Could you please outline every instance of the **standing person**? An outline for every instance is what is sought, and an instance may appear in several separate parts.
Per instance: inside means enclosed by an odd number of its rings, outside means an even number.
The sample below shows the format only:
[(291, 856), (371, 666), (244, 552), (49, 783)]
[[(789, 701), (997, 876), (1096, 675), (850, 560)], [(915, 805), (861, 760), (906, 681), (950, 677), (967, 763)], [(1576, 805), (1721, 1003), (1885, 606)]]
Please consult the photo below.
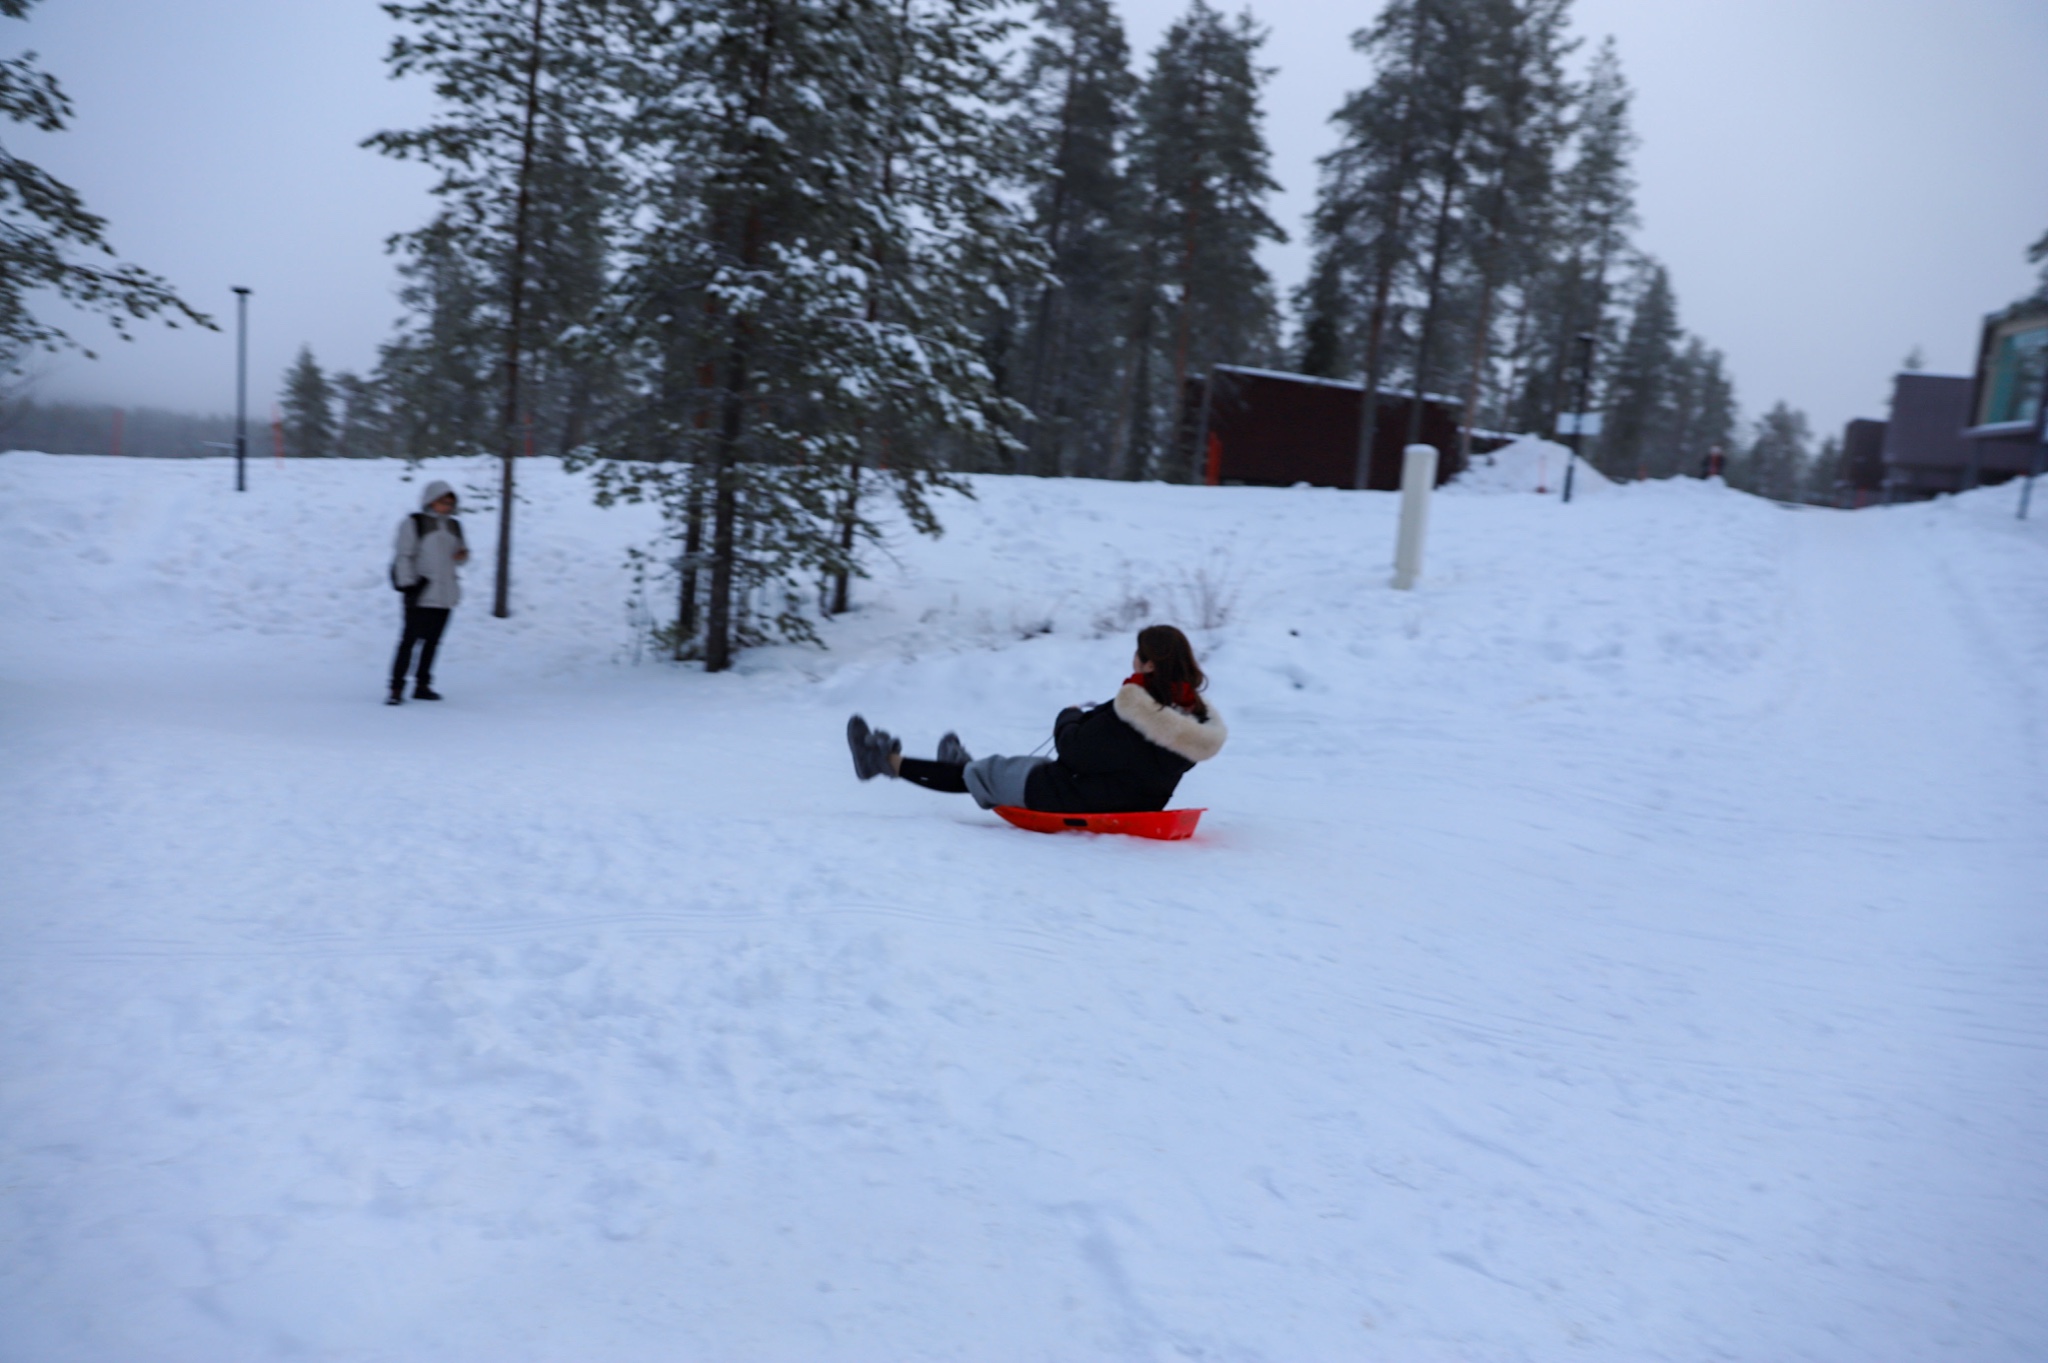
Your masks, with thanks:
[(437, 479), (426, 486), (421, 495), (422, 510), (404, 517), (397, 529), (391, 583), (403, 595), (403, 630), (391, 671), (387, 705), (401, 705), (415, 644), (420, 645), (413, 698), (435, 702), (442, 698), (431, 686), (433, 666), (440, 640), (460, 593), (457, 569), (470, 558), (459, 523), (454, 516), (458, 498), (448, 483)]
[(1163, 810), (1186, 771), (1219, 753), (1228, 735), (1222, 718), (1199, 693), (1207, 683), (1184, 633), (1171, 625), (1154, 625), (1139, 631), (1132, 673), (1109, 703), (1061, 710), (1054, 727), (1055, 758), (998, 756), (972, 760), (955, 733), (943, 736), (934, 761), (902, 757), (900, 741), (855, 715), (848, 721), (848, 739), (857, 776), (863, 781), (885, 773), (941, 792), (970, 794), (984, 809), (1002, 805), (1059, 813), (1103, 813)]

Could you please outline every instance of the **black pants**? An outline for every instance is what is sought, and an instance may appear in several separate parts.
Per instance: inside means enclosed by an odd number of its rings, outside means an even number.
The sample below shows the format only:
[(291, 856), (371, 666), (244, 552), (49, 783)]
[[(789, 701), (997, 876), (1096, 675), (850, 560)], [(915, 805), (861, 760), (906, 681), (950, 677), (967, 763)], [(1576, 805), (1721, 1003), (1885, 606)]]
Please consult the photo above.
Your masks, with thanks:
[(964, 768), (961, 764), (945, 763), (921, 759), (905, 758), (901, 761), (900, 778), (933, 790), (946, 793), (968, 793), (963, 774)]
[(402, 690), (410, 664), (415, 642), (420, 645), (416, 682), (421, 686), (430, 686), (433, 666), (441, 637), (448, 623), (451, 612), (449, 608), (422, 607), (407, 603), (404, 609), (404, 628), (393, 664), (390, 685), (394, 692)]

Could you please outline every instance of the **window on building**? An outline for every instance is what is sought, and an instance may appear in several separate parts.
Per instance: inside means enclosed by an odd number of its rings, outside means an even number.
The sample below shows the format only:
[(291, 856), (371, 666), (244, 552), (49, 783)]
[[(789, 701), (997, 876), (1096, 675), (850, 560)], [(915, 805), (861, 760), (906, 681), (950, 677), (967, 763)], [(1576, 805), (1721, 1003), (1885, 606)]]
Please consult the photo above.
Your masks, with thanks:
[(2048, 318), (2035, 317), (2019, 323), (2007, 325), (1994, 334), (1986, 370), (1979, 424), (2033, 423), (2039, 415), (2044, 374), (2048, 374)]

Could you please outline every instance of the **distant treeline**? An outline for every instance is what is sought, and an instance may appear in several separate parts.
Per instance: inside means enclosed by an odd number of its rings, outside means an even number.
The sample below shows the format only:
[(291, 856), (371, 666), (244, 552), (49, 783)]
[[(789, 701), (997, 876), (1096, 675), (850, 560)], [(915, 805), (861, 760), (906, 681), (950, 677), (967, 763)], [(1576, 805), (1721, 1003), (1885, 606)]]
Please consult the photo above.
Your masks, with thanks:
[[(0, 448), (67, 454), (112, 454), (158, 458), (189, 458), (222, 452), (207, 448), (208, 442), (231, 443), (234, 437), (234, 418), (228, 415), (197, 415), (147, 407), (121, 408), (105, 404), (21, 401), (0, 403)], [(252, 421), (249, 432), (252, 452), (267, 449), (271, 437), (268, 429)]]

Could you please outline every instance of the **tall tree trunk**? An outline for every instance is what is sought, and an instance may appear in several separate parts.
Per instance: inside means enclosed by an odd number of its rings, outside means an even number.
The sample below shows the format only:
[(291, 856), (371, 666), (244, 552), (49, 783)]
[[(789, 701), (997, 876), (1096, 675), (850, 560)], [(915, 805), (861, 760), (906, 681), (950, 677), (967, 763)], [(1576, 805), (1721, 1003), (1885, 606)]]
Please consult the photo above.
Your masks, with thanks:
[[(711, 570), (705, 644), (705, 671), (715, 673), (728, 669), (733, 658), (732, 599), (735, 572), (738, 465), (745, 425), (747, 391), (750, 380), (750, 323), (745, 313), (733, 317), (724, 360), (725, 378), (720, 406), (720, 432), (714, 447), (710, 487), (712, 528)], [(742, 111), (739, 126), (747, 129), (748, 165), (751, 171), (760, 165), (761, 134), (753, 130), (757, 118), (766, 107), (773, 86), (777, 31), (775, 10), (768, 9), (753, 56), (756, 63), (756, 88)], [(739, 262), (749, 272), (758, 264), (764, 227), (758, 202), (751, 202), (741, 220)]]
[[(1372, 458), (1377, 438), (1385, 331), (1394, 276), (1399, 264), (1397, 246), (1404, 221), (1414, 154), (1414, 113), (1411, 94), (1406, 102), (1401, 124), (1402, 140), (1396, 154), (1393, 197), (1381, 234), (1373, 296), (1368, 322), (1358, 437), (1354, 467), (1354, 490), (1365, 490), (1369, 487)], [(1422, 8), (1419, 0), (1411, 11), (1407, 76), (1411, 91), (1421, 66)]]
[[(840, 516), (839, 546), (846, 559), (834, 573), (829, 614), (843, 614), (849, 607), (851, 557), (857, 537), (862, 466), (858, 456), (848, 465), (847, 488)], [(882, 151), (880, 198), (887, 204), (895, 195), (895, 160), (900, 149), (901, 117), (898, 103)], [(898, 47), (890, 88), (892, 102), (900, 101), (904, 72), (901, 42), (909, 41), (910, 0), (900, 0), (898, 12)], [(880, 319), (879, 285), (887, 266), (887, 255), (880, 237), (875, 238), (869, 253), (875, 267), (876, 285), (870, 289), (865, 311), (870, 326)]]
[(1449, 251), (1451, 212), (1458, 180), (1453, 166), (1458, 144), (1454, 142), (1447, 162), (1436, 225), (1433, 233), (1431, 261), (1425, 288), (1425, 309), (1418, 337), (1412, 396), (1405, 444), (1420, 442), (1424, 406), (1435, 327), (1439, 310), (1443, 266)]
[[(1354, 490), (1366, 490), (1369, 486), (1371, 463), (1377, 436), (1384, 337), (1395, 263), (1391, 253), (1383, 252), (1375, 283), (1373, 302), (1369, 315), (1359, 433), (1354, 470)], [(1400, 215), (1394, 214), (1396, 225)]]
[[(1064, 284), (1049, 278), (1040, 289), (1035, 326), (1031, 378), (1027, 393), (1027, 404), (1035, 420), (1029, 445), (1031, 472), (1042, 476), (1057, 475), (1059, 460), (1058, 436), (1050, 434), (1043, 412), (1049, 351), (1049, 337), (1057, 294), (1064, 295)], [(1067, 192), (1066, 163), (1071, 151), (1073, 108), (1076, 89), (1079, 46), (1078, 38), (1068, 53), (1067, 83), (1063, 99), (1060, 137), (1055, 163), (1057, 170), (1047, 224), (1047, 258), (1056, 268), (1063, 232)]]
[(736, 322), (726, 368), (725, 389), (721, 404), (721, 427), (712, 464), (712, 559), (705, 648), (705, 671), (715, 673), (728, 669), (732, 660), (731, 616), (735, 561), (737, 462), (745, 420), (745, 397), (749, 378), (746, 339), (742, 324)]
[(680, 662), (685, 654), (687, 642), (695, 637), (698, 625), (698, 563), (702, 548), (703, 512), (703, 484), (699, 469), (693, 465), (688, 474), (690, 485), (686, 503), (683, 555), (679, 568), (679, 590), (677, 624), (673, 652), (673, 659)]
[(1474, 431), (1483, 394), (1484, 377), (1490, 358), (1490, 342), (1491, 314), (1495, 287), (1490, 278), (1483, 283), (1472, 348), (1468, 358), (1469, 364), (1458, 452), (1459, 467), (1470, 467)]
[(1144, 390), (1149, 386), (1149, 355), (1152, 331), (1153, 263), (1148, 245), (1141, 256), (1136, 306), (1137, 312), (1128, 340), (1129, 352), (1123, 365), (1116, 408), (1116, 422), (1111, 451), (1111, 474), (1119, 479), (1136, 480), (1143, 475), (1134, 456), (1136, 413), (1148, 398)]
[(1140, 319), (1134, 342), (1134, 352), (1128, 374), (1128, 392), (1123, 421), (1122, 456), (1123, 476), (1130, 480), (1142, 480), (1147, 470), (1151, 446), (1151, 421), (1150, 398), (1153, 316), (1148, 306)]
[(1473, 433), (1483, 392), (1484, 378), (1490, 358), (1492, 314), (1504, 227), (1506, 195), (1504, 174), (1497, 174), (1490, 188), (1486, 238), (1480, 260), (1481, 296), (1470, 355), (1458, 452), (1459, 467), (1469, 467), (1472, 454)]
[[(1191, 324), (1195, 242), (1198, 218), (1198, 211), (1192, 191), (1184, 223), (1181, 293), (1176, 328), (1173, 384), (1170, 396), (1170, 428), (1174, 433), (1176, 447), (1182, 424), (1180, 417), (1184, 406)], [(1198, 481), (1201, 451), (1190, 451), (1191, 459), (1188, 471), (1190, 481)]]
[[(849, 565), (854, 547), (856, 536), (861, 467), (857, 462), (849, 466), (849, 480), (840, 527), (839, 546)], [(841, 566), (834, 575), (832, 595), (829, 614), (841, 614), (849, 610), (849, 590), (850, 566)]]
[(513, 253), (510, 268), (505, 364), (505, 393), (501, 422), (501, 478), (499, 526), (492, 616), (499, 618), (509, 617), (510, 552), (514, 496), (514, 472), (519, 440), (518, 422), (520, 399), (519, 361), (529, 213), (531, 165), (534, 147), (545, 0), (535, 0), (527, 76), (521, 156), (517, 179)]
[[(1174, 375), (1170, 403), (1170, 429), (1178, 446), (1182, 424), (1181, 416), (1185, 403), (1185, 387), (1193, 309), (1194, 267), (1201, 184), (1191, 177), (1188, 186), (1188, 204), (1184, 219), (1180, 300), (1176, 328)], [(1197, 125), (1208, 122), (1209, 89), (1205, 80), (1199, 85), (1194, 114)], [(1200, 482), (1202, 451), (1190, 449), (1187, 474), (1190, 482)]]

